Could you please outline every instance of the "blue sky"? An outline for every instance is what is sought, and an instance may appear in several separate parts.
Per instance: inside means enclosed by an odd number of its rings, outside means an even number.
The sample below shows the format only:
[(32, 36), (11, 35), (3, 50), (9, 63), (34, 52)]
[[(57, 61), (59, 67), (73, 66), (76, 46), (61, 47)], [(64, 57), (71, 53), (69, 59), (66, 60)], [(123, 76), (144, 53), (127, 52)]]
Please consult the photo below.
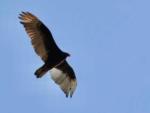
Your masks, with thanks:
[[(1, 35), (0, 42), (0, 49), (1, 53), (0, 64), (1, 71), (0, 88), (0, 113), (77, 113), (150, 113), (150, 13), (149, 0), (93, 0), (62, 0), (64, 1), (56, 0), (28, 1), (24, 0), (18, 1), (2, 0), (0, 2), (0, 31)], [(34, 75), (35, 70), (42, 65), (42, 62), (33, 50), (29, 39), (22, 26), (19, 22), (18, 15), (22, 11), (29, 11), (39, 17), (52, 32), (55, 39), (60, 48), (65, 51), (70, 53), (71, 57), (67, 59), (75, 71), (78, 81), (77, 89), (71, 99), (65, 97), (65, 96), (59, 88), (50, 78), (50, 74), (48, 72), (42, 79), (37, 79)]]

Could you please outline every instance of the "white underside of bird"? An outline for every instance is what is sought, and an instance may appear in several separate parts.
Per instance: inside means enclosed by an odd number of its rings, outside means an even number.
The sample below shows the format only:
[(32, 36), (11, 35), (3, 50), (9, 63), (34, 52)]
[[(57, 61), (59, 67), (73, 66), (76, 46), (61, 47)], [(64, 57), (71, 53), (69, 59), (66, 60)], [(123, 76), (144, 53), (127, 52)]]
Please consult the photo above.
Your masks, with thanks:
[(55, 82), (56, 83), (57, 83), (62, 90), (66, 95), (67, 98), (70, 94), (70, 96), (71, 98), (76, 88), (77, 84), (76, 80), (71, 79), (67, 74), (68, 73), (65, 73), (62, 71), (56, 68), (52, 68), (50, 71), (51, 77)]

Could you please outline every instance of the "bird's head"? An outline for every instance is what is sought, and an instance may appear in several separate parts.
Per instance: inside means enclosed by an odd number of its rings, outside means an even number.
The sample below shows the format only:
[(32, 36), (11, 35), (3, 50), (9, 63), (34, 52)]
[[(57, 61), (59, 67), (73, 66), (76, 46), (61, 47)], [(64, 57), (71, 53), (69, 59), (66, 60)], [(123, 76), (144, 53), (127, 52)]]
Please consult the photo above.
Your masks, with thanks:
[(72, 56), (70, 54), (65, 52), (65, 56), (68, 57)]

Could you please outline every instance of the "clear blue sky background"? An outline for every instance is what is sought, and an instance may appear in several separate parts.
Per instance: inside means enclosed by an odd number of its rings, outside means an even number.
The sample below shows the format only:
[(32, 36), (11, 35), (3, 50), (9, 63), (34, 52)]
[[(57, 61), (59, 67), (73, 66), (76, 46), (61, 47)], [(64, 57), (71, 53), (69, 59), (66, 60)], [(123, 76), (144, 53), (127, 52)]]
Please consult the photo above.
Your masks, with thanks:
[[(1, 71), (0, 86), (0, 113), (150, 113), (150, 0), (73, 0), (75, 1), (67, 0), (36, 0), (32, 1), (26, 0), (0, 0), (0, 49), (1, 53), (0, 58), (0, 67)], [(36, 55), (32, 48), (30, 41), (25, 32), (23, 26), (19, 23), (18, 14), (22, 11), (29, 11), (38, 16), (51, 30), (57, 43), (62, 50), (69, 52), (72, 56), (67, 59), (75, 70), (78, 81), (78, 87), (72, 99), (66, 98), (65, 96), (59, 88), (50, 78), (50, 74), (48, 72), (42, 79), (37, 79), (34, 75), (35, 70), (42, 65), (42, 61)]]

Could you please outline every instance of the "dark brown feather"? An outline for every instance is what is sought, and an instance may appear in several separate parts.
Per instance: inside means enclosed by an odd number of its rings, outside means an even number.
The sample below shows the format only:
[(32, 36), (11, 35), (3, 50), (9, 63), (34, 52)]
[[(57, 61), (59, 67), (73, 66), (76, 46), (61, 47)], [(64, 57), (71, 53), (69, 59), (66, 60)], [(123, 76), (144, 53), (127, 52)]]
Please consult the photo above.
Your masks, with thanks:
[(22, 14), (20, 14), (21, 23), (23, 24), (27, 33), (31, 39), (32, 44), (36, 53), (41, 57), (43, 61), (47, 61), (49, 53), (50, 54), (54, 56), (58, 54), (61, 54), (62, 51), (59, 49), (55, 42), (51, 33), (48, 29), (37, 17), (32, 14), (28, 12), (22, 12)]

